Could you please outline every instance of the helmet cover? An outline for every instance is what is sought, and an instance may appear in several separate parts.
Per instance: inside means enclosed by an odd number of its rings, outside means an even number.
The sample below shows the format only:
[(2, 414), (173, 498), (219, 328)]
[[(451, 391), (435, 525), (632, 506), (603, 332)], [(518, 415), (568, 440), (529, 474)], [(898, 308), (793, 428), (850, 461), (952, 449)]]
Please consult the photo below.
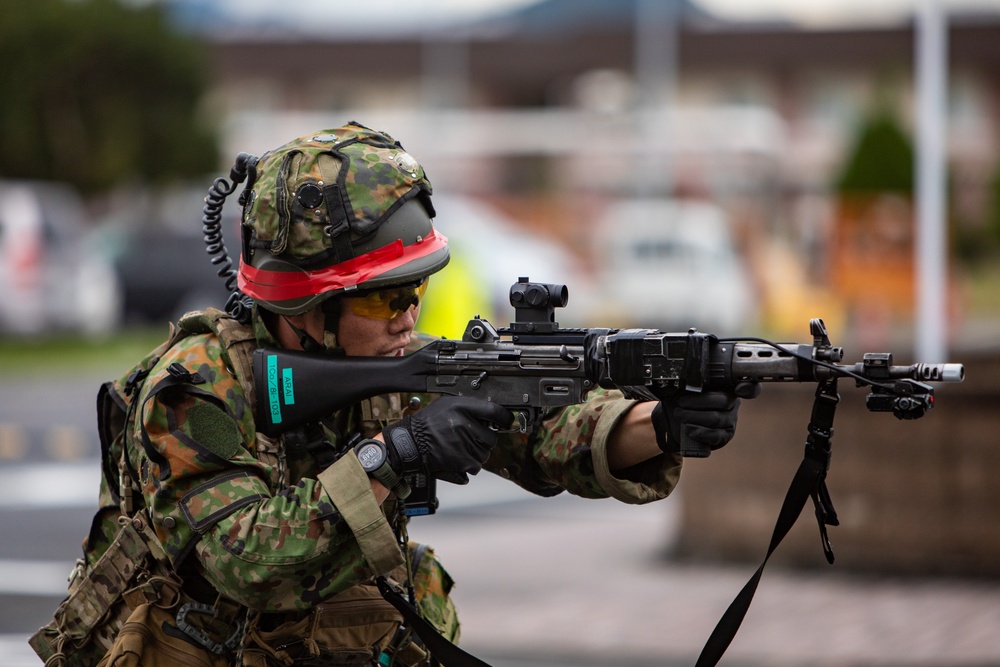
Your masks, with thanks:
[(335, 294), (417, 281), (443, 268), (449, 260), (447, 239), (432, 228), (431, 185), (422, 167), (392, 137), (352, 122), (342, 127), (303, 136), (263, 155), (252, 171), (241, 200), (244, 205), (242, 223), (243, 248), (238, 277), (239, 289), (269, 310), (284, 314), (300, 314)]

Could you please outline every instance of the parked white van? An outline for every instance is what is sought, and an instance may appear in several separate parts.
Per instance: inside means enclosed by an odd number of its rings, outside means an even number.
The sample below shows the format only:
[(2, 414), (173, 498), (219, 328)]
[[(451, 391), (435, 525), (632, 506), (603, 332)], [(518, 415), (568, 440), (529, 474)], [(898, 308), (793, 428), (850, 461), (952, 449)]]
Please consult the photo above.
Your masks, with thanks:
[(725, 335), (745, 333), (744, 327), (752, 324), (756, 311), (756, 298), (750, 274), (735, 248), (729, 221), (721, 207), (708, 202), (664, 199), (631, 199), (612, 204), (596, 224), (594, 255), (607, 313), (621, 326), (683, 331), (693, 327), (702, 332)]

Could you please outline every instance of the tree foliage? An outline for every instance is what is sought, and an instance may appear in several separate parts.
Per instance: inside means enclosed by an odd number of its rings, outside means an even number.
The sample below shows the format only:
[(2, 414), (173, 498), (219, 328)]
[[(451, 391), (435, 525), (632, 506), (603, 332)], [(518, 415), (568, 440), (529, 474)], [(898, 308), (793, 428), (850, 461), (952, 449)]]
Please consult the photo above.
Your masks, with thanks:
[(1000, 163), (998, 163), (995, 168), (988, 184), (988, 198), (986, 216), (986, 225), (988, 232), (994, 241), (1000, 241)]
[(883, 106), (870, 115), (862, 126), (846, 164), (837, 182), (837, 190), (841, 192), (862, 193), (889, 192), (908, 194), (914, 191), (914, 149), (911, 140), (894, 114), (887, 107)]
[(160, 5), (133, 6), (114, 0), (0, 0), (0, 99), (0, 177), (45, 179), (67, 181), (86, 193), (97, 193), (128, 179), (156, 181), (205, 173), (217, 167), (218, 146), (214, 130), (199, 117), (198, 106), (208, 81), (200, 46), (193, 38), (177, 33), (169, 24)]

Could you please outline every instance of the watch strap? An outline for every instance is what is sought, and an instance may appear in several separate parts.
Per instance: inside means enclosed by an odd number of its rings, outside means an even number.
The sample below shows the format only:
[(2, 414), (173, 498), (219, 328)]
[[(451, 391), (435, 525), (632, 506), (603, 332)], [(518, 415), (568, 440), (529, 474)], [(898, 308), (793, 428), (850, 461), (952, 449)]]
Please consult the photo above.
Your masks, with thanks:
[(391, 441), (393, 452), (399, 460), (401, 467), (404, 472), (416, 472), (421, 471), (422, 467), (419, 451), (409, 431), (405, 428), (398, 426), (385, 429), (384, 436), (389, 441)]

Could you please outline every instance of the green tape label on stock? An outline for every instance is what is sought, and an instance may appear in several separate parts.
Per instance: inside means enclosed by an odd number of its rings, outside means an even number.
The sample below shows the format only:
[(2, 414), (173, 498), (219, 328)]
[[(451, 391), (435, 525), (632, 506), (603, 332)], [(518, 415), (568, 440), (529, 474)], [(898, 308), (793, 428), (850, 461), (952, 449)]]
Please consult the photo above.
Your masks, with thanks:
[(285, 368), (282, 372), (282, 385), (284, 401), (284, 405), (294, 405), (295, 401), (294, 396), (293, 369), (291, 368)]
[(269, 355), (267, 359), (267, 392), (272, 424), (280, 424), (282, 420), (280, 399), (281, 393), (278, 380), (279, 375), (276, 355)]

